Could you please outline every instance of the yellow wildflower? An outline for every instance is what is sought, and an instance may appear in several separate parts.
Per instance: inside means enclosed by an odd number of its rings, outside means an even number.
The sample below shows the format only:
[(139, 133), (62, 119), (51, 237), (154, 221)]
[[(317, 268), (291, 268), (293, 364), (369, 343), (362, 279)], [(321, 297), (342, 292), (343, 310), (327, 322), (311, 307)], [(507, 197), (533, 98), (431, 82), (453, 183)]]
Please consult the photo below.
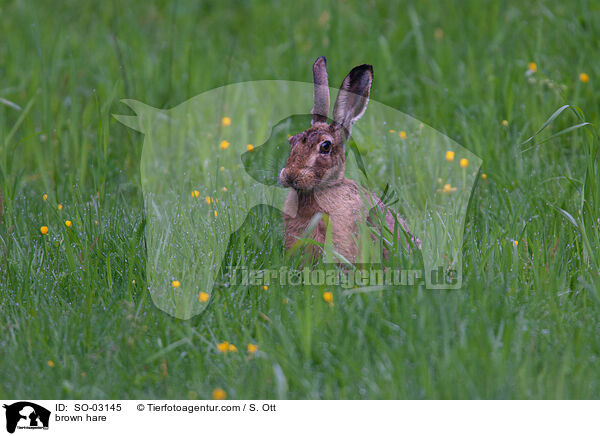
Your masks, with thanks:
[(66, 220), (65, 222), (65, 226), (69, 228), (72, 226), (72, 222), (70, 220)]
[(253, 152), (254, 148), (253, 144), (248, 144), (247, 147), (247, 151), (251, 152), (252, 150)]
[(333, 293), (329, 291), (327, 291), (323, 293), (323, 300), (331, 305), (333, 304)]
[(265, 291), (268, 290), (268, 286), (266, 285), (264, 285), (263, 288)]
[(248, 352), (251, 354), (253, 354), (257, 352), (258, 350), (258, 346), (254, 344), (250, 344), (250, 342), (247, 346)]
[(203, 303), (207, 302), (209, 300), (210, 296), (208, 293), (204, 292), (200, 292), (199, 297), (199, 301)]
[(47, 226), (41, 226), (40, 231), (42, 235), (46, 235), (47, 234), (49, 230)]
[(407, 135), (405, 131), (400, 131), (399, 134), (400, 138), (403, 139), (403, 140), (407, 138)]
[(62, 204), (58, 204), (57, 208), (60, 212), (63, 208), (63, 205)]
[(221, 122), (222, 126), (224, 126), (226, 127), (231, 125), (231, 118), (227, 117), (223, 117)]
[(231, 352), (235, 352), (237, 351), (237, 347), (233, 344), (229, 344), (228, 347), (228, 351)]
[(211, 197), (207, 196), (206, 195), (205, 200), (208, 205), (210, 205), (212, 200), (211, 201)]
[(226, 353), (228, 350), (229, 352), (229, 343), (227, 342), (223, 342), (218, 344), (217, 345), (217, 349), (222, 353)]
[(226, 392), (222, 389), (221, 388), (217, 388), (213, 390), (212, 395), (213, 400), (225, 400), (227, 396)]
[(528, 70), (534, 73), (537, 72), (537, 64), (534, 62), (529, 62), (528, 65)]
[(55, 363), (51, 360), (48, 360), (47, 362), (48, 366), (52, 368), (55, 367)]
[(48, 197), (48, 196), (45, 192), (42, 197), (43, 201), (47, 201)]
[(200, 194), (201, 193), (197, 190), (193, 190), (191, 193), (191, 196), (194, 198), (198, 198)]
[(469, 162), (468, 163), (468, 159), (464, 158), (463, 157), (460, 161), (460, 166), (461, 168), (465, 168), (467, 167)]
[(214, 216), (217, 217), (218, 215), (218, 213), (216, 209), (214, 212)]
[(230, 144), (228, 141), (224, 140), (222, 142), (221, 140), (220, 147), (223, 151), (224, 150), (228, 148)]
[(441, 192), (448, 193), (456, 191), (456, 187), (453, 187), (449, 184), (445, 184)]
[(177, 280), (173, 280), (171, 283), (171, 284), (173, 288), (177, 288), (181, 286), (181, 283)]
[(504, 119), (501, 123), (503, 127), (507, 127), (508, 125), (508, 121)]
[(486, 173), (482, 173), (481, 176), (481, 177), (483, 180), (487, 180), (487, 176)]
[(396, 133), (396, 130), (392, 129), (391, 130), (390, 128), (389, 133)]
[(580, 73), (579, 76), (579, 80), (583, 83), (587, 83), (589, 80), (589, 75), (585, 73)]
[(455, 156), (455, 152), (453, 151), (446, 151), (446, 153), (445, 157), (448, 162), (453, 161)]
[(518, 247), (518, 245), (519, 241), (517, 240), (513, 240), (513, 245), (514, 247)]

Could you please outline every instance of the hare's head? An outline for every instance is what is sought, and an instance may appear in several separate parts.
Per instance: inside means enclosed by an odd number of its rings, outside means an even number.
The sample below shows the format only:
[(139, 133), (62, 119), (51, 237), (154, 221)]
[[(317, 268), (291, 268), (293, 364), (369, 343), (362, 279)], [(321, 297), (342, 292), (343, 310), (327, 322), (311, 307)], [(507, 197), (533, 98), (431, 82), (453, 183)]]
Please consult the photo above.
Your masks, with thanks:
[(353, 123), (361, 117), (367, 107), (373, 76), (372, 65), (361, 65), (353, 68), (342, 82), (333, 110), (333, 120), (328, 120), (330, 101), (325, 57), (319, 57), (313, 65), (314, 89), (314, 105), (312, 111), (312, 127), (289, 138), (291, 149), (285, 168), (280, 172), (280, 181), (283, 186), (290, 187), (297, 191), (308, 192), (329, 187), (342, 182), (345, 170), (345, 152), (344, 145), (350, 135)]

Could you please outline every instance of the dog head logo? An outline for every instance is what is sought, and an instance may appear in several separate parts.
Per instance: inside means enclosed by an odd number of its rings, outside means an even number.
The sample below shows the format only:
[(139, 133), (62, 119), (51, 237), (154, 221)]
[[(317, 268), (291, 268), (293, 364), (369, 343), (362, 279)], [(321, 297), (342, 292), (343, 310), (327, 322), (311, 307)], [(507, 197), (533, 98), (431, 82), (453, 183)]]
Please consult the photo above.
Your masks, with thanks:
[[(316, 114), (327, 121), (328, 96), (338, 93), (315, 75), (314, 84), (288, 81), (255, 81), (232, 84), (205, 92), (169, 110), (159, 110), (133, 100), (122, 101), (135, 112), (136, 116), (114, 115), (122, 124), (145, 134), (141, 160), (141, 177), (146, 217), (147, 277), (153, 301), (159, 308), (176, 317), (187, 319), (204, 311), (231, 236), (241, 226), (251, 209), (259, 205), (270, 205), (282, 211), (289, 189), (280, 184), (280, 177), (290, 155), (290, 138), (310, 128)], [(462, 263), (461, 246), (467, 205), (481, 162), (478, 157), (436, 130), (400, 111), (370, 99), (346, 124), (343, 137), (345, 145), (345, 177), (379, 196), (392, 192), (394, 197), (387, 206), (404, 219), (412, 233), (420, 239), (426, 288), (456, 289), (462, 286)], [(356, 88), (362, 95), (341, 83), (345, 101), (364, 97), (364, 86)], [(452, 281), (434, 280), (438, 271), (455, 271)]]
[(49, 425), (50, 411), (41, 406), (30, 402), (22, 401), (7, 405), (2, 405), (6, 410), (6, 428), (9, 433), (14, 433), (17, 428), (32, 429), (48, 429)]

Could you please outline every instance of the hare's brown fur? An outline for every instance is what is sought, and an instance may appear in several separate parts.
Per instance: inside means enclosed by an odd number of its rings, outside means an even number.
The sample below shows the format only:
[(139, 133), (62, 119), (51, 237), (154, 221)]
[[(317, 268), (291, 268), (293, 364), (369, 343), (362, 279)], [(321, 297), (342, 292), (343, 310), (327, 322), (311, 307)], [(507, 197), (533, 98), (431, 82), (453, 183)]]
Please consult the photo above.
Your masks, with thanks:
[[(356, 234), (358, 221), (363, 213), (363, 205), (358, 186), (354, 181), (343, 178), (342, 182), (326, 189), (308, 193), (291, 191), (286, 200), (284, 210), (284, 221), (286, 230), (285, 241), (285, 247), (288, 251), (296, 241), (303, 236), (313, 217), (318, 213), (327, 214), (330, 219), (332, 234), (332, 241), (337, 251), (346, 258), (352, 261), (356, 259), (357, 247), (352, 235)], [(324, 243), (326, 235), (325, 221), (321, 220), (315, 227), (311, 237), (317, 242)]]

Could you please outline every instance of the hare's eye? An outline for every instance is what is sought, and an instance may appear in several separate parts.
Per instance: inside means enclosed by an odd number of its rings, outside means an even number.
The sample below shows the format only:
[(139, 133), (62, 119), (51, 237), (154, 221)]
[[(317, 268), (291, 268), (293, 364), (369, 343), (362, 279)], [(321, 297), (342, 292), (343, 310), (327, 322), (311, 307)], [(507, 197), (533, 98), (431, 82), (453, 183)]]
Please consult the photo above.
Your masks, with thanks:
[(319, 152), (322, 154), (328, 154), (331, 150), (331, 142), (329, 141), (325, 141), (320, 144)]

